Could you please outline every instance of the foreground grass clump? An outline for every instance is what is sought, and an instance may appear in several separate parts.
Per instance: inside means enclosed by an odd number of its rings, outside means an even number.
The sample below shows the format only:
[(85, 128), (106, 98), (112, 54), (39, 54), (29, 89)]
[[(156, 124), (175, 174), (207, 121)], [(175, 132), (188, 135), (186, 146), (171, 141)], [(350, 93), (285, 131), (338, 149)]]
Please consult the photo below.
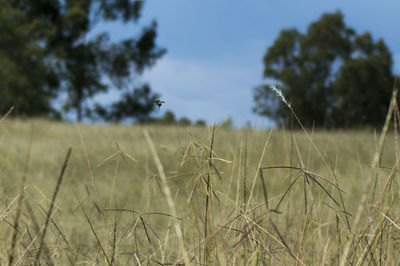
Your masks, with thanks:
[[(267, 131), (214, 129), (210, 128), (154, 126), (78, 125), (37, 120), (7, 120), (0, 123), (0, 221), (2, 236), (0, 240), (0, 264), (57, 264), (163, 265), (174, 264), (245, 265), (294, 264), (301, 265), (374, 264), (397, 265), (400, 261), (399, 176), (397, 135), (387, 135), (381, 153), (376, 134), (366, 131), (310, 132), (279, 130)], [(379, 165), (370, 165), (377, 151), (379, 155)], [(72, 152), (69, 158), (66, 153), (70, 147)]]

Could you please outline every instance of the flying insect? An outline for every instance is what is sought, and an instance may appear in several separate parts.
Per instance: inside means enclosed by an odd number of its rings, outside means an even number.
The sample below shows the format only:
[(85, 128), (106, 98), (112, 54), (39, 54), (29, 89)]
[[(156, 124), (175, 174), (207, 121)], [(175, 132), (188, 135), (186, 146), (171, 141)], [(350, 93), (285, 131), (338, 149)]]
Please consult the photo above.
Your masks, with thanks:
[(159, 109), (161, 107), (164, 102), (165, 104), (165, 102), (160, 100), (156, 100), (155, 103), (158, 107)]

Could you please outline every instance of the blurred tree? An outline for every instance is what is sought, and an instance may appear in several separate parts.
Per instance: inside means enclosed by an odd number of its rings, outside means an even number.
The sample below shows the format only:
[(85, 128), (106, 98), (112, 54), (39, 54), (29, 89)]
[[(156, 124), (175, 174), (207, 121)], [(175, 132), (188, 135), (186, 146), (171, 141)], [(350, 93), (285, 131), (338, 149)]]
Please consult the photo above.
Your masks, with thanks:
[(191, 124), (191, 120), (185, 117), (183, 117), (179, 119), (178, 124), (184, 126), (190, 126)]
[(101, 0), (97, 1), (89, 0), (38, 0), (34, 1), (28, 0), (8, 0), (14, 9), (25, 16), (29, 24), (29, 35), (36, 40), (40, 47), (44, 47), (46, 56), (43, 61), (52, 65), (52, 70), (57, 72), (57, 80), (61, 86), (68, 94), (68, 99), (64, 106), (66, 110), (75, 109), (77, 114), (77, 120), (81, 120), (86, 109), (90, 113), (89, 106), (85, 106), (85, 101), (100, 92), (104, 92), (111, 86), (127, 89), (130, 81), (134, 74), (140, 75), (146, 67), (150, 67), (159, 58), (165, 53), (165, 49), (158, 48), (155, 43), (157, 26), (155, 21), (149, 26), (144, 28), (138, 36), (117, 42), (112, 42), (106, 32), (93, 36), (92, 29), (101, 21), (108, 21), (137, 22), (141, 15), (143, 0)]
[[(164, 116), (160, 118), (151, 118), (148, 122), (157, 124), (170, 125), (174, 125), (189, 126), (192, 124), (191, 120), (185, 117), (183, 117), (178, 120), (175, 117), (175, 115), (172, 111), (168, 110), (164, 113)], [(199, 120), (200, 122), (200, 124), (202, 120)], [(204, 124), (206, 123), (203, 120)]]
[(159, 98), (158, 94), (153, 94), (149, 86), (146, 84), (139, 88), (135, 88), (133, 91), (125, 93), (121, 99), (121, 100), (113, 104), (109, 112), (102, 110), (98, 107), (98, 113), (109, 120), (118, 122), (126, 118), (136, 117), (137, 121), (141, 123), (148, 122), (150, 118), (149, 115), (155, 108), (155, 100)]
[(332, 111), (332, 122), (335, 126), (350, 127), (362, 125), (372, 125), (374, 126), (383, 124), (385, 117), (387, 113), (394, 82), (394, 78), (392, 72), (392, 61), (390, 52), (382, 40), (380, 40), (374, 43), (369, 33), (356, 37), (354, 44), (357, 53), (357, 57), (352, 58), (345, 63), (340, 70), (339, 75), (334, 84), (334, 91), (336, 95), (340, 95), (337, 100), (335, 106)]
[[(384, 121), (393, 85), (392, 62), (391, 55), (383, 40), (374, 41), (369, 33), (357, 35), (355, 31), (345, 25), (342, 14), (339, 12), (323, 14), (320, 19), (309, 26), (306, 34), (302, 34), (295, 29), (282, 30), (279, 36), (268, 49), (264, 57), (264, 77), (273, 79), (278, 82), (279, 87), (304, 125), (310, 127), (314, 124), (324, 127), (354, 127), (366, 125), (378, 126)], [(291, 115), (289, 108), (276, 97), (268, 84), (256, 87), (254, 96), (256, 103), (254, 110), (260, 114), (268, 116), (278, 122), (289, 123)]]
[(196, 121), (195, 124), (196, 126), (200, 126), (201, 127), (206, 126), (206, 121), (200, 119)]
[(164, 116), (159, 118), (150, 118), (148, 121), (149, 123), (160, 124), (166, 125), (175, 124), (177, 123), (175, 116), (175, 115), (172, 111), (168, 110), (164, 113)]
[(21, 11), (14, 8), (7, 2), (0, 2), (0, 30), (1, 34), (0, 41), (0, 113), (5, 114), (13, 105), (15, 108), (11, 115), (30, 116), (46, 116), (59, 117), (59, 114), (52, 109), (51, 104), (51, 99), (56, 96), (56, 89), (59, 84), (56, 74), (45, 62), (46, 51), (30, 33), (30, 25), (27, 19)]
[(173, 112), (168, 110), (168, 111), (165, 112), (164, 117), (159, 120), (161, 123), (166, 124), (172, 124), (176, 123), (176, 121), (175, 116)]

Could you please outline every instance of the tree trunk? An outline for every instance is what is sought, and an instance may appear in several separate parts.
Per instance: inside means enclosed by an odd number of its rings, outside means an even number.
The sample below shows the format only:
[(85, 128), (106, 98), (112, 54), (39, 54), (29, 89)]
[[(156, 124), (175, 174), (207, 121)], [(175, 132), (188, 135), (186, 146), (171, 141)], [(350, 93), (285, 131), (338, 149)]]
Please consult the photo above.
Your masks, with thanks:
[(80, 122), (81, 122), (82, 118), (82, 105), (80, 100), (77, 105), (77, 121)]
[(82, 105), (83, 99), (82, 95), (81, 90), (79, 90), (77, 95), (75, 104), (77, 112), (77, 122), (81, 122), (82, 118)]

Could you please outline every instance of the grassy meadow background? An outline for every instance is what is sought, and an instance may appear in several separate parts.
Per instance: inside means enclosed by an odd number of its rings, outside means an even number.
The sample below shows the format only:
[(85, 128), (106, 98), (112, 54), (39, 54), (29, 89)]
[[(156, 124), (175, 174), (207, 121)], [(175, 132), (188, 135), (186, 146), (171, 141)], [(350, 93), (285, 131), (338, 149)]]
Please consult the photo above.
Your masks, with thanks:
[[(389, 131), (384, 143), (379, 167), (371, 167), (374, 156), (379, 149), (380, 132), (368, 131), (292, 131), (284, 129), (268, 130), (229, 130), (221, 128), (201, 127), (118, 125), (88, 125), (51, 122), (43, 120), (20, 120), (6, 119), (0, 123), (0, 227), (0, 264), (35, 265), (168, 265), (189, 263), (194, 265), (397, 265), (400, 261), (400, 227), (398, 196), (399, 186), (397, 135)], [(69, 147), (72, 151), (54, 201), (53, 196)], [(280, 166), (263, 170), (260, 176), (259, 168)], [(47, 224), (46, 219), (54, 203)]]

